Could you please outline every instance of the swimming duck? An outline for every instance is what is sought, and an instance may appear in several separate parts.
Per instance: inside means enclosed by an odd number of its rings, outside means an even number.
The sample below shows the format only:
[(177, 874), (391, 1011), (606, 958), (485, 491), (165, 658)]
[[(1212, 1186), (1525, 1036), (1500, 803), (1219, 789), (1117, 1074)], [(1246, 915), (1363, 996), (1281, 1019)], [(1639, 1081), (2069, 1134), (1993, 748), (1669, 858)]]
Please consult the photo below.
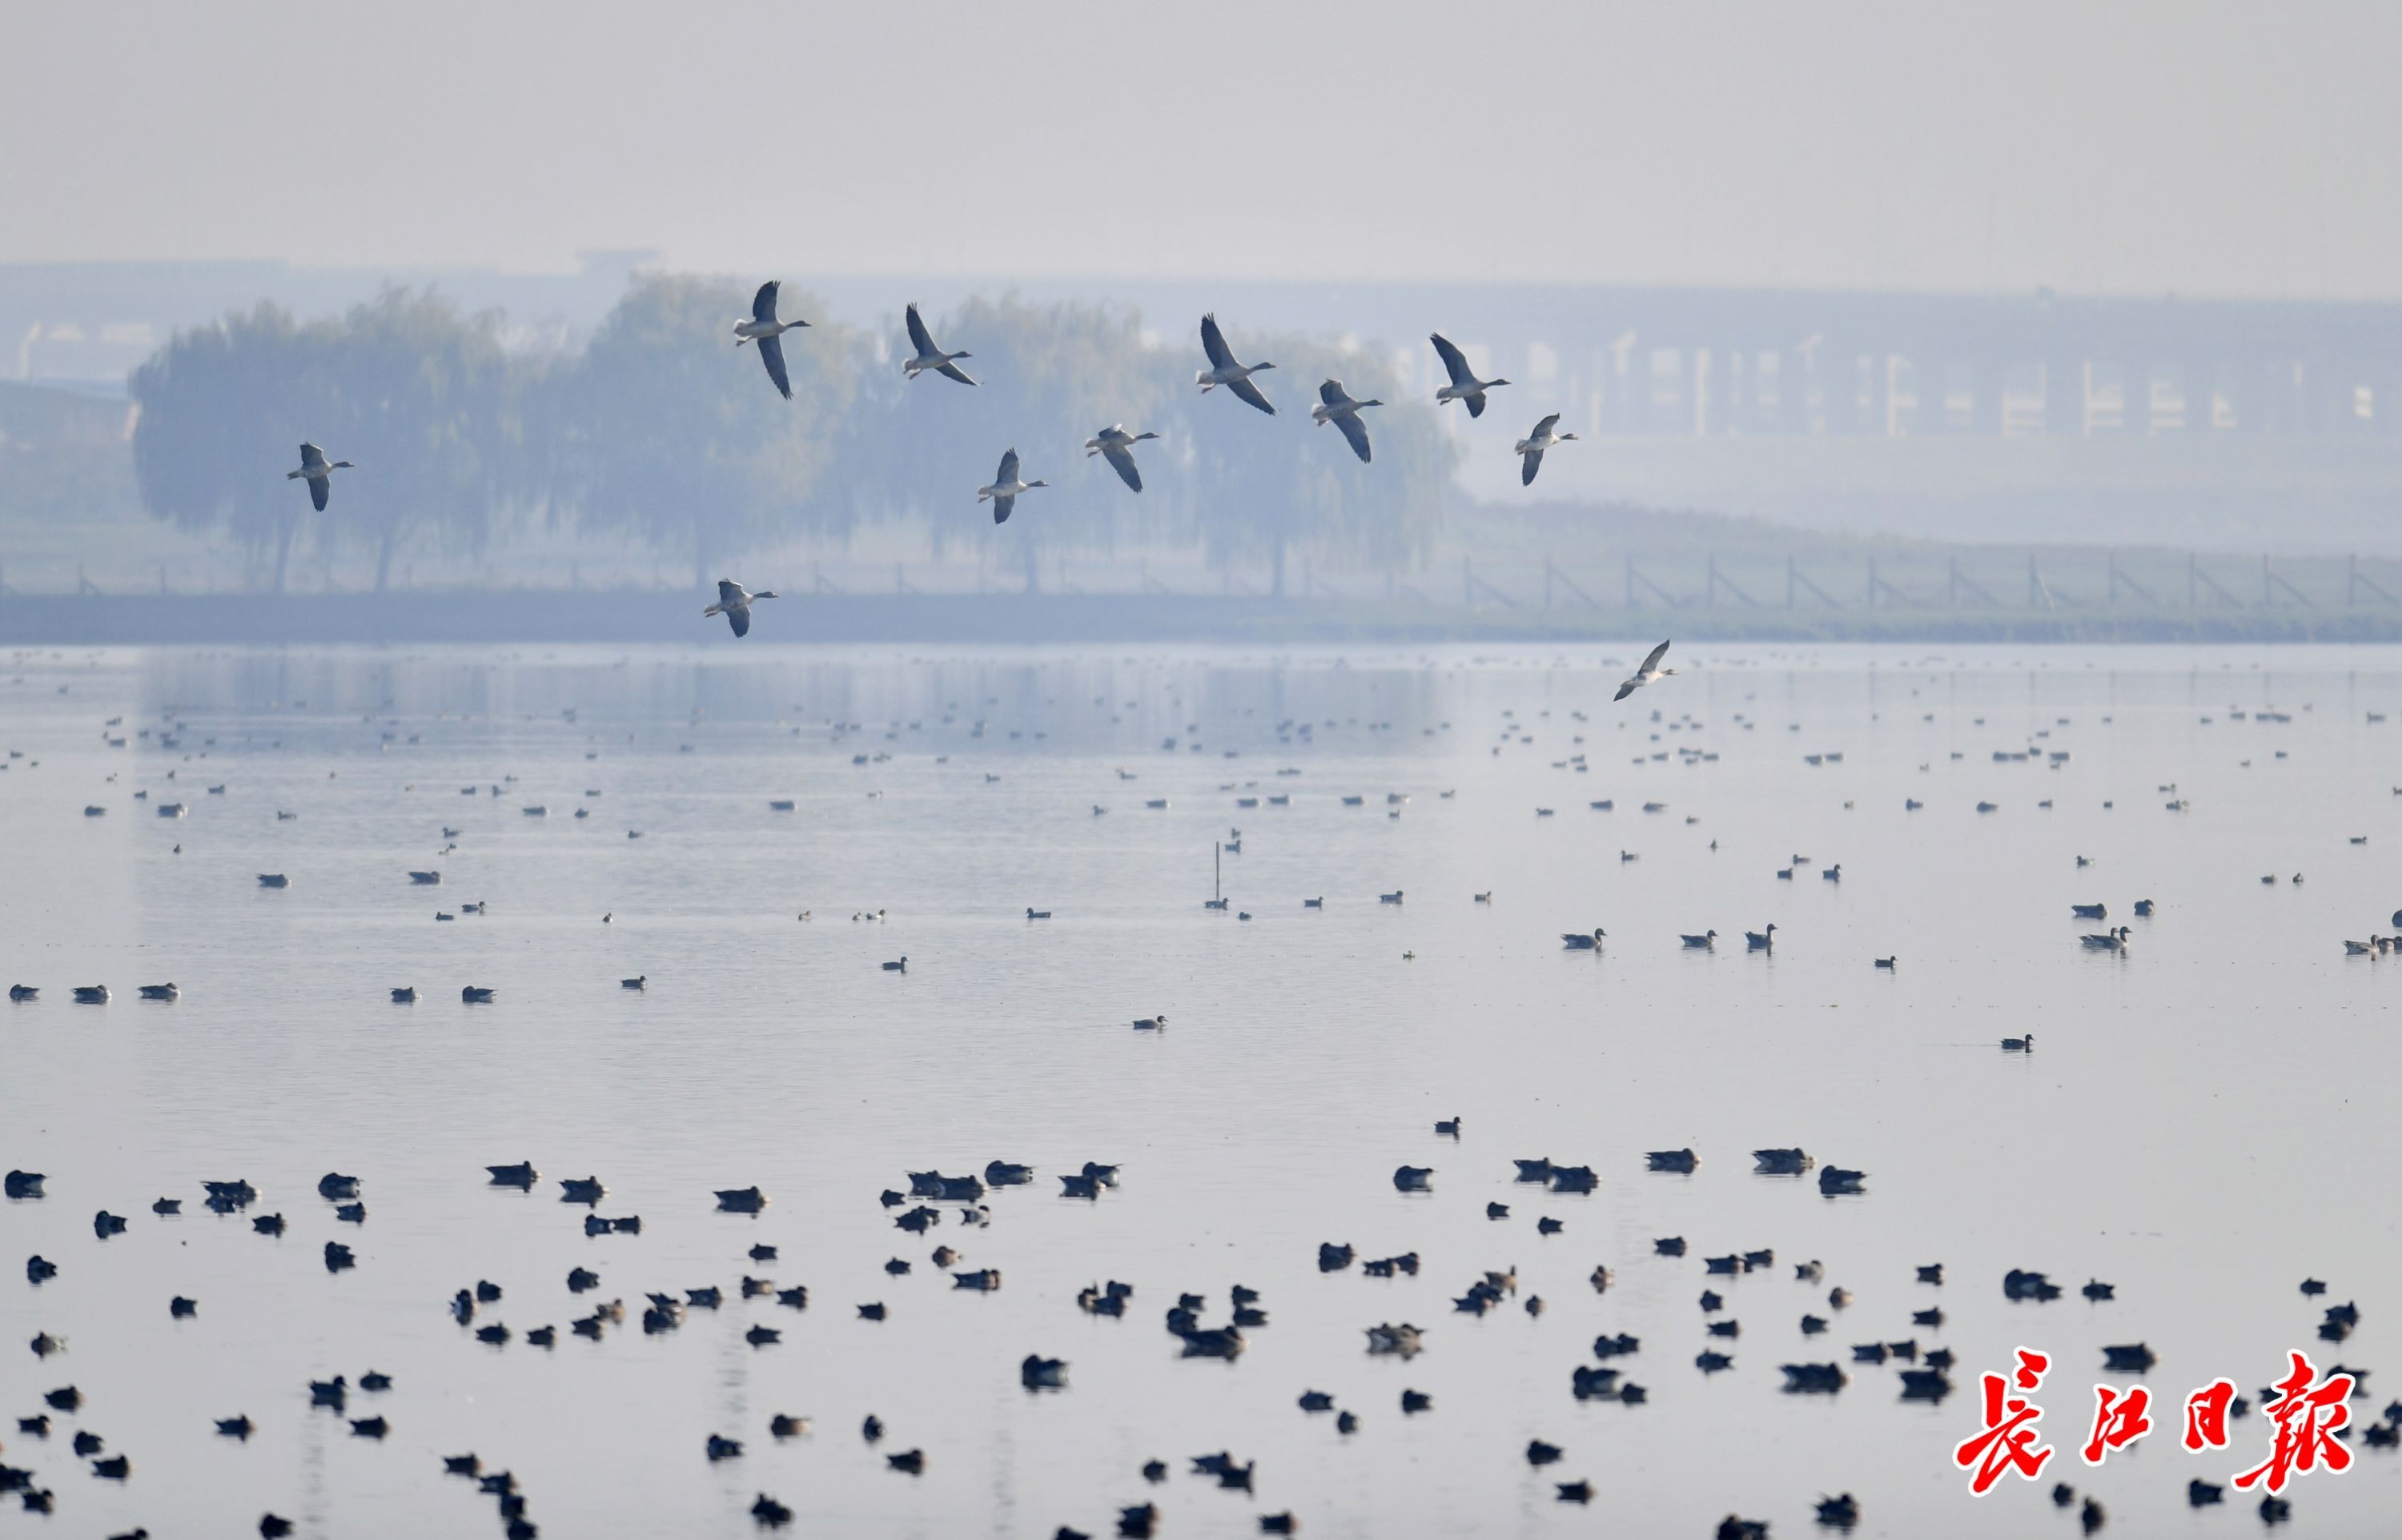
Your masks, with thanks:
[(1683, 946), (1687, 949), (1714, 949), (1716, 931), (1712, 929), (1700, 935), (1685, 934), (1681, 937)]
[(1561, 938), (1566, 949), (1597, 949), (1600, 942), (1606, 938), (1606, 930), (1597, 927), (1589, 935), (1580, 932), (1563, 933)]
[(1773, 921), (1760, 932), (1746, 932), (1747, 950), (1773, 950), (1773, 935), (1777, 927)]
[(462, 987), (461, 997), (463, 1003), (478, 1004), (483, 1003), (490, 1003), (494, 999), (495, 990), (490, 987), (476, 986), (471, 984)]
[(2030, 1033), (2022, 1038), (2010, 1038), (2002, 1039), (2000, 1046), (2004, 1052), (2031, 1052), (2034, 1042), (2034, 1036)]

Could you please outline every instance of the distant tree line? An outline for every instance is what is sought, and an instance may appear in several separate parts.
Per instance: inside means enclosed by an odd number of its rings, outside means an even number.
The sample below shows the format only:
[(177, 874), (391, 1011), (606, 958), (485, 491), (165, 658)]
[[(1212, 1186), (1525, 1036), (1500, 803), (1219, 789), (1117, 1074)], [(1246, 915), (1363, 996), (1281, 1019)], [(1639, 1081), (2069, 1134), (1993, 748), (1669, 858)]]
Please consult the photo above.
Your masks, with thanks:
[[(1261, 381), (1279, 408), (1273, 419), (1192, 379), (1203, 361), (1193, 316), (1163, 346), (1146, 347), (1136, 313), (1107, 306), (975, 299), (934, 321), (946, 346), (972, 351), (976, 389), (937, 378), (904, 380), (900, 320), (878, 333), (822, 322), (783, 338), (794, 398), (779, 397), (751, 351), (732, 347), (731, 323), (749, 310), (750, 290), (731, 282), (663, 275), (639, 280), (580, 348), (516, 345), (500, 313), (467, 314), (434, 293), (393, 289), (338, 318), (303, 323), (269, 304), (176, 336), (133, 376), (135, 480), (148, 512), (189, 530), (226, 533), (283, 585), (297, 542), (371, 555), (381, 589), (397, 550), (418, 538), (473, 554), (535, 525), (628, 542), (689, 563), (697, 583), (713, 581), (748, 553), (887, 528), (922, 529), (939, 553), (977, 549), (1036, 578), (1041, 559), (1069, 553), (1196, 545), (1220, 571), (1267, 569), (1282, 593), (1289, 561), (1307, 555), (1338, 569), (1399, 571), (1429, 550), (1457, 459), (1429, 402), (1405, 402), (1383, 360), (1307, 336), (1248, 333), (1229, 318), (1244, 357), (1277, 364)], [(1390, 405), (1369, 411), (1375, 461), (1361, 465), (1335, 433), (1309, 422), (1319, 379), (1332, 376)], [(1164, 435), (1141, 447), (1145, 491), (1135, 495), (1080, 447), (1099, 429), (1116, 421)], [(1011, 447), (1047, 488), (1028, 494), (1000, 529), (973, 499)], [(361, 467), (338, 477), (325, 513), (285, 478), (305, 439)], [(821, 300), (786, 288), (783, 313), (822, 318)]]

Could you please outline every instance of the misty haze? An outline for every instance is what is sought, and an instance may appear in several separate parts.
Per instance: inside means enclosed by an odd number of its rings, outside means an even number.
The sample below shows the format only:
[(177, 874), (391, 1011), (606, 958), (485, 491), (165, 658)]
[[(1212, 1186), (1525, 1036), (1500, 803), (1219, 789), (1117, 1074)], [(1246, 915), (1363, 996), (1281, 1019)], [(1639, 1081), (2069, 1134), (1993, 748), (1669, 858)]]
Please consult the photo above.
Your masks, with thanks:
[(2402, 965), (2402, 124), (2388, 102), (2402, 12), (2359, 5), (1274, 6), (174, 7), (0, 13), (0, 1533), (151, 1535), (1676, 1535), (2165, 1533), (2255, 1523), (2340, 1537), (2390, 1528), (2402, 1421), (2381, 1351), (2402, 1242), (2350, 1197), (2400, 1157), (2388, 971)]

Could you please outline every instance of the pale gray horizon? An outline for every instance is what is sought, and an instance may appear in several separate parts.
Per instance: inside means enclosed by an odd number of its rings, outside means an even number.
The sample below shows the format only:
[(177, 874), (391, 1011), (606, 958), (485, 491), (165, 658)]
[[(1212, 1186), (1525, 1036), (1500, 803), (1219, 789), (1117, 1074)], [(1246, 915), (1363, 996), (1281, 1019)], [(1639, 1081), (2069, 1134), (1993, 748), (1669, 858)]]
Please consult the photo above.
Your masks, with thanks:
[(1663, 283), (2381, 297), (2402, 294), (2402, 209), (2387, 188), (2402, 125), (2380, 100), (2381, 70), (2402, 42), (2402, 10), (2367, 5), (2231, 6), (2024, 4), (2010, 7), (1393, 4), (1291, 7), (1231, 0), (1206, 7), (642, 6), (325, 7), (283, 2), (200, 9), (144, 0), (113, 8), (21, 7), (0, 13), (0, 50), (18, 62), (1, 108), (0, 262), (276, 257), (302, 264), (567, 270), (586, 249), (656, 248), (670, 267), (740, 272)]

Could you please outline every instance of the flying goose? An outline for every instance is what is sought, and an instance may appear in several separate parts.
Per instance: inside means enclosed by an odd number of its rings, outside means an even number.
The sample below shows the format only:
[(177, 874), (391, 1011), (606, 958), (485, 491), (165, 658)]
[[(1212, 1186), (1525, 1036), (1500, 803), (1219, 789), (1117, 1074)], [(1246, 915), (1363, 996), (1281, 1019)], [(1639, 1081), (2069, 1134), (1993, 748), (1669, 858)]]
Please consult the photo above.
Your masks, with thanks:
[(1130, 488), (1139, 493), (1142, 490), (1141, 480), (1131, 452), (1132, 446), (1141, 441), (1160, 437), (1154, 431), (1129, 435), (1123, 424), (1113, 424), (1084, 443), (1088, 458), (1097, 453), (1104, 457)]
[(1561, 414), (1553, 413), (1539, 420), (1530, 434), (1513, 445), (1513, 452), (1522, 457), (1522, 486), (1530, 486), (1536, 477), (1546, 450), (1561, 443), (1577, 440), (1578, 435), (1572, 433), (1562, 433), (1555, 432)]
[(330, 489), (330, 474), (333, 470), (356, 467), (349, 461), (328, 462), (323, 450), (313, 443), (304, 443), (299, 447), (301, 468), (287, 473), (287, 479), (307, 479), (313, 507), (320, 513), (326, 509)]
[(1438, 405), (1454, 400), (1465, 401), (1471, 418), (1480, 417), (1486, 404), (1485, 392), (1490, 389), (1512, 383), (1505, 378), (1477, 379), (1459, 349), (1440, 334), (1430, 334), (1430, 340), (1448, 373), (1450, 383), (1437, 391)]
[(908, 335), (915, 351), (915, 355), (904, 361), (904, 376), (913, 380), (925, 372), (935, 372), (960, 383), (973, 386), (980, 383), (958, 367), (953, 361), (972, 356), (968, 351), (946, 352), (937, 346), (921, 318), (917, 304), (911, 303), (906, 308), (905, 317)]
[(1275, 409), (1249, 378), (1250, 375), (1276, 367), (1268, 362), (1247, 365), (1240, 364), (1236, 358), (1212, 313), (1204, 315), (1201, 323), (1202, 342), (1211, 368), (1196, 373), (1196, 383), (1205, 394), (1218, 385), (1225, 385), (1235, 396), (1268, 415), (1275, 415)]
[(719, 601), (704, 610), (704, 617), (721, 613), (727, 617), (735, 637), (739, 638), (747, 635), (751, 621), (750, 607), (755, 600), (780, 597), (773, 591), (764, 591), (754, 594), (748, 592), (739, 584), (731, 580), (719, 579)]
[(1339, 379), (1329, 378), (1320, 385), (1321, 405), (1312, 409), (1312, 420), (1321, 426), (1332, 421), (1338, 427), (1361, 462), (1371, 462), (1372, 451), (1367, 432), (1358, 414), (1363, 407), (1384, 405), (1378, 400), (1359, 401), (1351, 398)]
[(807, 321), (779, 322), (775, 313), (780, 281), (765, 282), (754, 296), (752, 320), (736, 323), (737, 347), (756, 340), (767, 374), (783, 397), (789, 400), (793, 394), (780, 339), (781, 333), (808, 326)]
[[(1623, 700), (1637, 689), (1677, 673), (1674, 668), (1661, 668), (1660, 663), (1671, 644), (1671, 640), (1663, 640), (1649, 653), (1636, 672), (1620, 684), (1612, 701)], [(1798, 857), (1794, 865), (1804, 864)]]
[(1020, 476), (1020, 461), (1017, 451), (1012, 447), (1001, 458), (994, 483), (977, 489), (977, 502), (989, 500), (993, 504), (993, 518), (997, 525), (1007, 521), (1011, 516), (1016, 497), (1028, 490), (1048, 486), (1045, 480), (1024, 481)]

